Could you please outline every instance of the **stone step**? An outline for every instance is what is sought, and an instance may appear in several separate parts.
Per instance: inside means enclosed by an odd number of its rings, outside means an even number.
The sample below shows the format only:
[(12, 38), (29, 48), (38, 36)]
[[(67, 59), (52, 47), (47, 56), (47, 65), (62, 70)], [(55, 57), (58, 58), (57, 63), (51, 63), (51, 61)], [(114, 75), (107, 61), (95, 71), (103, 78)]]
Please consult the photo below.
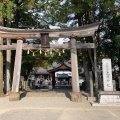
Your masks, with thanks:
[(68, 91), (54, 90), (56, 91), (52, 90), (45, 89), (41, 89), (39, 90), (35, 90), (25, 91), (21, 91), (21, 96), (30, 97), (63, 97), (70, 96), (70, 92)]
[(46, 92), (28, 92), (26, 95), (26, 97), (66, 97), (66, 94), (64, 93), (56, 93), (50, 92), (52, 93)]

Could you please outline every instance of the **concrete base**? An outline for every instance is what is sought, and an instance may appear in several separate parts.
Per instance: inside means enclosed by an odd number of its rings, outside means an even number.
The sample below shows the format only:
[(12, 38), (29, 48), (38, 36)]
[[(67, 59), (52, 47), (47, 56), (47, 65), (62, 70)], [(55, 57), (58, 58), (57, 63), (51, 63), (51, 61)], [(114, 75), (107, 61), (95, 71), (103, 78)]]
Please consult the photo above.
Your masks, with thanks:
[(71, 95), (71, 101), (76, 102), (81, 102), (82, 100), (82, 94), (79, 92), (72, 92)]
[(20, 99), (20, 93), (18, 92), (11, 92), (9, 95), (9, 101), (19, 101)]

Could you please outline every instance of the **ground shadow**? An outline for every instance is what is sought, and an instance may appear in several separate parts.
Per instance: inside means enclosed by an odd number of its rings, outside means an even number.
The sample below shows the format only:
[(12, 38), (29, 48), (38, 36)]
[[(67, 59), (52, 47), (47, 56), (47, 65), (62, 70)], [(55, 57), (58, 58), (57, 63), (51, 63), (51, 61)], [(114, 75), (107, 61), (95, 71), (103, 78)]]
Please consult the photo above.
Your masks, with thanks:
[(20, 100), (25, 97), (26, 97), (28, 91), (22, 91), (20, 94)]
[(66, 97), (71, 100), (71, 96), (69, 92), (64, 94), (66, 95)]

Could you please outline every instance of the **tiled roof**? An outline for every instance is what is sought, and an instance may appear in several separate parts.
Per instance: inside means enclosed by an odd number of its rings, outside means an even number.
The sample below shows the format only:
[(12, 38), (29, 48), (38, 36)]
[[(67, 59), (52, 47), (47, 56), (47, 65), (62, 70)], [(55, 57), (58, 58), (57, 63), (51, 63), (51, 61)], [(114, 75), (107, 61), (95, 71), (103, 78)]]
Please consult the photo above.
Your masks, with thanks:
[(68, 62), (64, 62), (63, 64), (59, 64), (55, 62), (54, 61), (52, 68), (51, 66), (48, 70), (48, 72), (55, 71), (58, 69), (60, 69), (61, 66), (64, 65), (68, 67), (69, 70), (71, 68), (71, 64)]
[(39, 67), (35, 73), (36, 74), (43, 74), (41, 75), (45, 74), (49, 74), (49, 72), (47, 71), (56, 70), (58, 67), (58, 70), (60, 66), (64, 64), (66, 66), (69, 68), (71, 68), (71, 64), (69, 62), (65, 62), (62, 64), (56, 63), (58, 62), (54, 62), (53, 65), (54, 66), (49, 67), (51, 68), (46, 69)]

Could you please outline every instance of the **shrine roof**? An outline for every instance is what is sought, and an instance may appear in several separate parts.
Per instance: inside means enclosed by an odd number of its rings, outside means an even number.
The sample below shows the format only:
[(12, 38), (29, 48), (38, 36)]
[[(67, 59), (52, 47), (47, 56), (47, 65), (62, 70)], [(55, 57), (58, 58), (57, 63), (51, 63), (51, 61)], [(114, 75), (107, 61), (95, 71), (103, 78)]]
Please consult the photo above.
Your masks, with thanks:
[(52, 67), (48, 69), (48, 72), (55, 72), (61, 70), (71, 70), (71, 64), (67, 63), (69, 62), (63, 62), (65, 63), (61, 64), (54, 63)]

